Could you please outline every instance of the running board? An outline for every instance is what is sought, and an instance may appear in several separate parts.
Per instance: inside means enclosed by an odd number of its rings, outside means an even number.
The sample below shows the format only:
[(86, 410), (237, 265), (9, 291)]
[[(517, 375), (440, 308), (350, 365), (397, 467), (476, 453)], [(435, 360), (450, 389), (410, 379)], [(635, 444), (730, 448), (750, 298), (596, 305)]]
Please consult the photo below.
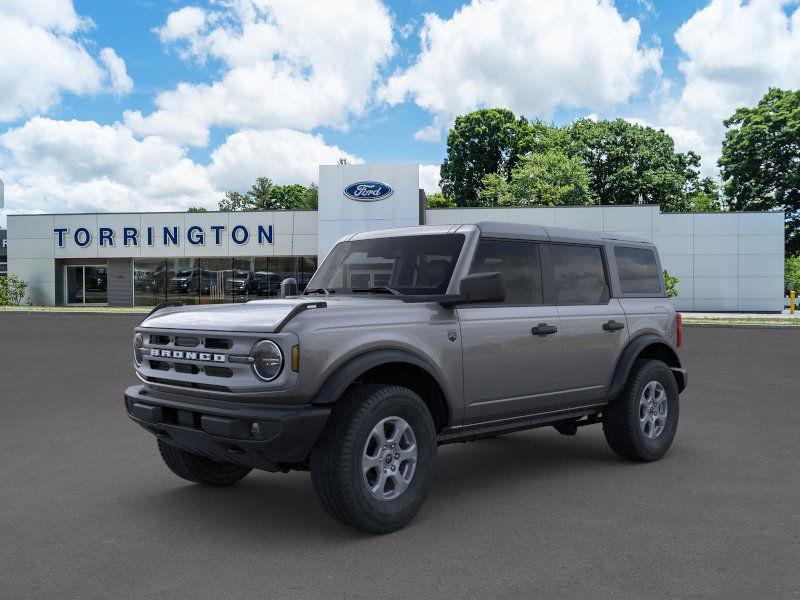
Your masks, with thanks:
[(580, 426), (593, 424), (601, 422), (600, 415), (605, 403), (574, 409), (546, 413), (518, 419), (504, 423), (488, 423), (444, 433), (437, 436), (438, 445), (478, 440), (487, 437), (542, 427), (551, 425), (559, 421), (574, 419), (579, 420), (575, 425)]

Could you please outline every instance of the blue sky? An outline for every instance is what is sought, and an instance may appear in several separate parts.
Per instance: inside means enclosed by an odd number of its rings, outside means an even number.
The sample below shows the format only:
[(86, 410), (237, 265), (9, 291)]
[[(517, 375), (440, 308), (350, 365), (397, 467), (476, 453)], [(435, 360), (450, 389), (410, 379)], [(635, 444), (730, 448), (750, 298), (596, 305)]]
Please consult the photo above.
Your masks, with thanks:
[[(68, 96), (52, 115), (62, 119), (88, 119), (107, 124), (118, 121), (123, 110), (133, 108), (148, 112), (154, 109), (153, 100), (158, 92), (168, 90), (183, 81), (212, 81), (220, 65), (213, 62), (203, 65), (183, 61), (167, 50), (153, 31), (163, 25), (170, 13), (184, 6), (202, 5), (206, 3), (135, 0), (116, 0), (112, 2), (93, 0), (77, 0), (73, 3), (78, 13), (90, 17), (96, 26), (89, 34), (96, 45), (112, 47), (125, 59), (128, 73), (136, 83), (136, 91), (122, 98), (102, 94), (94, 97)], [(351, 130), (346, 132), (330, 127), (315, 128), (329, 141), (362, 157), (367, 162), (407, 161), (425, 163), (440, 163), (445, 153), (444, 139), (438, 143), (415, 141), (413, 133), (428, 124), (431, 115), (410, 102), (398, 106), (377, 106), (362, 118), (355, 120)], [(674, 31), (705, 3), (700, 1), (680, 0), (644, 3), (639, 0), (626, 0), (615, 4), (625, 18), (635, 17), (642, 25), (642, 39), (650, 41), (656, 39), (664, 51), (662, 66), (666, 77), (679, 79), (678, 62), (682, 54), (673, 39)], [(420, 50), (419, 30), (425, 13), (434, 13), (447, 20), (464, 2), (423, 0), (386, 1), (399, 27), (410, 24), (414, 30), (408, 37), (396, 36), (397, 54), (381, 69), (386, 75), (413, 63)], [(596, 111), (558, 108), (552, 115), (541, 115), (560, 124)], [(208, 159), (208, 149), (196, 149), (191, 154), (198, 160)], [(228, 131), (217, 131), (215, 137), (218, 143)], [(601, 116), (617, 117), (613, 110)], [(376, 145), (375, 138), (383, 142)]]
[(145, 0), (0, 0), (0, 51), (7, 60), (0, 68), (0, 176), (6, 183), (6, 208), (0, 211), (0, 224), (8, 212), (176, 209), (197, 205), (212, 207), (225, 189), (246, 189), (255, 176), (266, 175), (281, 183), (314, 181), (317, 165), (343, 156), (354, 162), (420, 162), (422, 186), (436, 192), (438, 167), (445, 153), (444, 138), (454, 116), (481, 106), (504, 106), (524, 115), (566, 124), (577, 117), (624, 118), (668, 130), (680, 150), (695, 150), (704, 157), (703, 172), (713, 175), (723, 129), (721, 123), (737, 106), (754, 103), (770, 86), (800, 87), (800, 17), (797, 0), (616, 0), (473, 0), (466, 2), (423, 0), (227, 0), (186, 2)]

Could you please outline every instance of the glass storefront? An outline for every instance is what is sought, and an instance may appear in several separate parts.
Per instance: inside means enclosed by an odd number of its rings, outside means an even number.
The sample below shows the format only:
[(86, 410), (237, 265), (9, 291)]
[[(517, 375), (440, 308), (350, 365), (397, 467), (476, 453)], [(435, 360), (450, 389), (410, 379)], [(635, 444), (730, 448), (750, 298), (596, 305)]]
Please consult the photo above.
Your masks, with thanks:
[(67, 304), (104, 304), (108, 303), (107, 278), (107, 267), (102, 265), (68, 265), (64, 267), (66, 271), (66, 298)]
[(276, 297), (280, 296), (280, 282), (289, 276), (296, 279), (300, 290), (304, 289), (316, 269), (317, 256), (300, 257), (262, 257), (134, 259), (134, 305), (139, 306), (154, 306), (165, 301), (178, 300), (188, 304), (243, 302), (249, 300)]

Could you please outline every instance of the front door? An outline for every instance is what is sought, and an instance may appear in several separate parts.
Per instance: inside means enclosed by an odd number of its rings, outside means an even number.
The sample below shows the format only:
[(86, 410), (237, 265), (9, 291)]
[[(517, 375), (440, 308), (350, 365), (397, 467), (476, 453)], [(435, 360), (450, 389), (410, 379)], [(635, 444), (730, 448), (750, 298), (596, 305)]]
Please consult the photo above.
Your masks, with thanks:
[(562, 382), (562, 339), (557, 308), (542, 304), (542, 281), (539, 245), (533, 242), (482, 239), (479, 245), (471, 272), (502, 272), (505, 281), (506, 297), (504, 302), (460, 306), (458, 310), (462, 339), (465, 406), (464, 426), (507, 421), (547, 410), (559, 393)]
[(66, 305), (79, 305), (86, 304), (103, 305), (108, 303), (107, 276), (107, 267), (103, 265), (66, 265), (65, 270), (65, 287)]

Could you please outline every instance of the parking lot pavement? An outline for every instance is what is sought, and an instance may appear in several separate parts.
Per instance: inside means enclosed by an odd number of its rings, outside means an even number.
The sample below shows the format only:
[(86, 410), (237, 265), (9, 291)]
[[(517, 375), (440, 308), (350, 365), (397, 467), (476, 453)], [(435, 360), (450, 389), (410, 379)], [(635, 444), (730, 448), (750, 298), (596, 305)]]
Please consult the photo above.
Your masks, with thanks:
[(575, 437), (564, 437), (549, 428), (441, 448), (436, 484), (424, 508), (406, 529), (385, 537), (372, 537), (332, 522), (317, 505), (307, 473), (277, 474), (253, 473), (234, 488), (206, 489), (175, 478), (161, 463), (152, 437), (127, 420), (122, 405), (122, 389), (135, 382), (130, 363), (131, 328), (142, 315), (0, 314), (0, 596), (4, 598), (170, 598), (575, 598), (783, 598), (800, 596), (800, 502), (798, 364), (799, 330), (687, 328), (682, 356), (690, 374), (690, 387), (681, 398), (681, 419), (674, 446), (662, 461), (650, 464), (631, 464), (610, 453), (599, 426), (582, 428)]

